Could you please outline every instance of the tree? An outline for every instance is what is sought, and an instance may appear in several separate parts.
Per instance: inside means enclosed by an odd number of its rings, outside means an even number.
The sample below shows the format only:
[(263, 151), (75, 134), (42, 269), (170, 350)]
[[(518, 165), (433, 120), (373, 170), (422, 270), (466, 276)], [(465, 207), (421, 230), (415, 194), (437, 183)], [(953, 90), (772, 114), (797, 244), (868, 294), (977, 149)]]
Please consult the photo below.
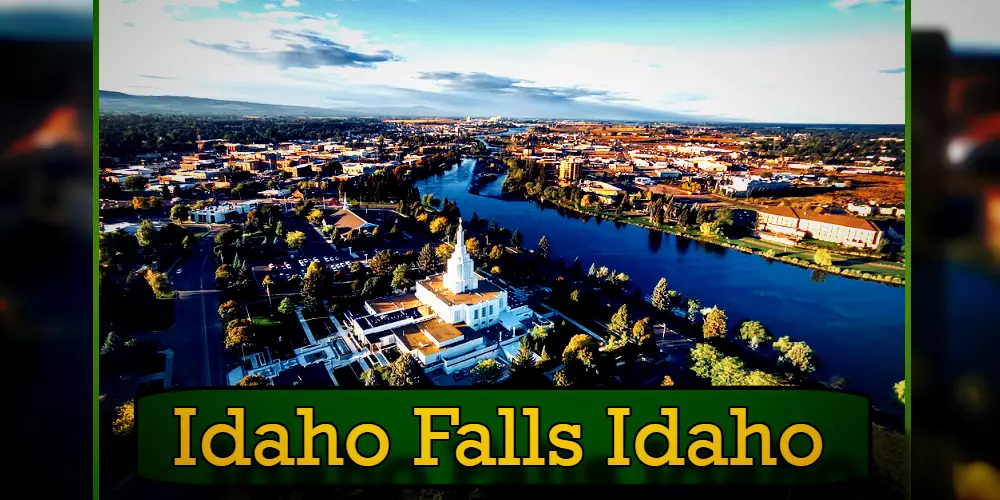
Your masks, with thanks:
[(235, 277), (234, 269), (229, 264), (222, 264), (216, 269), (215, 276), (218, 287), (225, 287), (234, 281)]
[(652, 305), (658, 310), (665, 311), (669, 309), (669, 302), (667, 282), (665, 278), (661, 278), (655, 286), (651, 296)]
[(691, 369), (698, 377), (707, 378), (711, 377), (715, 366), (723, 357), (721, 353), (713, 346), (709, 344), (699, 343), (690, 351), (691, 365)]
[(284, 236), (285, 234), (285, 230), (282, 221), (278, 221), (276, 224), (275, 229), (275, 235), (279, 237)]
[(430, 231), (434, 234), (439, 234), (443, 233), (449, 224), (449, 222), (447, 218), (443, 216), (439, 216), (432, 220), (429, 226)]
[(688, 303), (687, 315), (687, 319), (693, 324), (697, 322), (697, 316), (700, 311), (701, 307), (700, 301), (696, 299), (689, 299), (687, 305)]
[(906, 395), (906, 382), (907, 381), (903, 380), (894, 384), (893, 389), (895, 395), (897, 399), (900, 403), (905, 405)]
[(275, 280), (269, 275), (265, 275), (261, 282), (261, 286), (265, 288), (266, 293), (268, 297), (269, 304), (269, 308), (272, 306), (271, 301), (272, 296), (271, 293), (270, 288), (275, 284)]
[(390, 250), (384, 250), (376, 253), (376, 254), (369, 262), (369, 266), (374, 274), (378, 276), (388, 276), (393, 270), (392, 263), (393, 265), (393, 256)]
[(135, 235), (137, 241), (140, 246), (145, 247), (152, 245), (154, 241), (155, 231), (151, 220), (145, 219), (140, 223)]
[(702, 222), (699, 228), (702, 235), (717, 237), (721, 236), (721, 230), (715, 223), (711, 222)]
[(812, 363), (813, 355), (813, 350), (804, 342), (801, 341), (793, 343), (783, 355), (781, 359), (789, 363), (803, 373), (811, 373), (815, 368)]
[(322, 210), (318, 209), (314, 209), (306, 216), (307, 220), (310, 224), (317, 225), (322, 221), (324, 215)]
[(420, 363), (414, 354), (408, 353), (397, 358), (390, 366), (390, 371), (388, 379), (389, 385), (395, 387), (406, 387), (418, 385), (421, 381), (421, 368)]
[(110, 332), (107, 336), (100, 350), (100, 355), (109, 355), (124, 348), (126, 344), (115, 332)]
[(313, 261), (308, 264), (306, 272), (302, 280), (302, 284), (301, 293), (303, 297), (309, 297), (321, 300), (329, 295), (330, 278), (328, 269), (317, 261)]
[(236, 383), (236, 386), (243, 387), (254, 387), (269, 386), (270, 384), (268, 379), (263, 376), (259, 374), (252, 374), (244, 377)]
[(650, 352), (655, 346), (655, 340), (653, 336), (651, 320), (648, 316), (639, 320), (632, 326), (630, 342), (637, 347), (639, 352)]
[(537, 251), (539, 257), (543, 260), (548, 261), (550, 258), (550, 245), (548, 239), (543, 235), (539, 241)]
[(278, 312), (283, 315), (291, 315), (295, 313), (295, 304), (293, 300), (289, 297), (285, 297), (279, 304), (278, 308)]
[(453, 248), (446, 243), (442, 243), (436, 248), (435, 253), (441, 263), (445, 263), (451, 256), (453, 252)]
[(675, 385), (673, 380), (671, 376), (667, 375), (663, 379), (661, 383), (661, 387), (671, 387)]
[(125, 189), (129, 191), (139, 191), (145, 189), (148, 183), (148, 179), (146, 177), (139, 175), (133, 175), (127, 177), (123, 180), (122, 184)]
[(821, 248), (816, 251), (814, 257), (814, 262), (819, 265), (825, 267), (832, 266), (832, 257), (829, 251), (825, 249)]
[(286, 243), (290, 249), (298, 249), (304, 244), (306, 240), (306, 236), (304, 232), (298, 231), (292, 231), (287, 233), (286, 239)]
[(116, 417), (112, 424), (112, 433), (117, 436), (125, 436), (131, 434), (134, 429), (134, 401), (129, 401), (116, 407)]
[(174, 204), (171, 209), (170, 216), (171, 220), (178, 222), (188, 221), (190, 213), (190, 208), (188, 205), (178, 204)]
[(740, 327), (740, 338), (748, 343), (752, 350), (756, 350), (760, 344), (772, 340), (772, 338), (765, 328), (758, 321), (754, 321), (745, 321)]
[(418, 267), (424, 274), (430, 273), (436, 263), (435, 255), (432, 246), (428, 243), (422, 247), (418, 255), (417, 262)]
[(704, 315), (703, 332), (705, 338), (725, 337), (727, 330), (727, 316), (723, 310), (714, 306)]
[(491, 250), (489, 255), (489, 259), (493, 262), (498, 262), (505, 256), (505, 252), (504, 248), (500, 245), (495, 245)]
[(227, 350), (235, 350), (243, 346), (251, 344), (252, 327), (249, 320), (236, 320), (230, 324), (226, 330), (226, 334), (224, 344)]
[(165, 273), (156, 272), (151, 269), (147, 268), (145, 270), (145, 278), (152, 289), (157, 296), (164, 296), (169, 295), (172, 291), (172, 285), (168, 277)]
[(478, 362), (473, 368), (470, 373), (473, 380), (476, 385), (491, 385), (496, 383), (500, 378), (502, 374), (502, 366), (494, 359), (487, 359)]
[(608, 326), (608, 330), (614, 335), (621, 337), (627, 336), (630, 331), (632, 326), (626, 304), (622, 304), (615, 314), (612, 317)]
[(742, 361), (735, 357), (727, 356), (718, 361), (712, 368), (710, 378), (713, 386), (741, 386), (747, 374), (747, 372)]
[(509, 372), (511, 379), (516, 384), (521, 384), (532, 379), (537, 376), (539, 372), (535, 364), (528, 336), (523, 336), (521, 339), (517, 353), (511, 362), (511, 366)]
[(182, 248), (187, 251), (190, 251), (195, 246), (196, 242), (195, 238), (191, 235), (186, 235), (182, 241)]
[(412, 285), (412, 281), (407, 276), (408, 267), (404, 264), (399, 264), (393, 272), (393, 277), (391, 283), (391, 288), (398, 290), (403, 290)]
[(475, 237), (470, 237), (465, 242), (466, 251), (474, 258), (479, 258), (481, 249), (479, 240)]
[(518, 250), (522, 249), (523, 242), (523, 238), (519, 230), (515, 229), (512, 234), (510, 239), (510, 243), (512, 247)]
[(751, 386), (777, 386), (784, 385), (783, 381), (776, 376), (772, 374), (758, 370), (751, 370), (744, 378), (742, 385)]
[(362, 295), (366, 297), (373, 297), (380, 294), (382, 286), (381, 276), (373, 276), (366, 281), (365, 280), (364, 286), (362, 291)]

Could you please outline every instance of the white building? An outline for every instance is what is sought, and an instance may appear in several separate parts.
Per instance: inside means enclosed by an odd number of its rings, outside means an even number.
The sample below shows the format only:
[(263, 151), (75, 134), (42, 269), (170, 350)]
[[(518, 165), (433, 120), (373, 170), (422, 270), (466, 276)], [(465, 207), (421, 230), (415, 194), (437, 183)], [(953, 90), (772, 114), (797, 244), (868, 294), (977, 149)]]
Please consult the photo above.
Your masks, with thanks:
[(206, 207), (202, 209), (192, 211), (190, 214), (190, 222), (216, 224), (225, 223), (251, 211), (257, 207), (256, 203), (250, 202), (242, 203), (230, 203), (214, 206)]
[(791, 187), (791, 183), (785, 180), (775, 179), (766, 179), (759, 176), (727, 176), (721, 183), (721, 188), (727, 195), (734, 196), (752, 196), (764, 193), (771, 193)]
[[(482, 360), (505, 356), (503, 345), (515, 342), (535, 325), (548, 322), (537, 317), (527, 305), (508, 296), (508, 291), (475, 272), (474, 263), (463, 244), (459, 244), (448, 261), (446, 272), (428, 277), (416, 283), (416, 293), (407, 293), (365, 301), (365, 316), (348, 318), (358, 342), (374, 350), (395, 346), (403, 353), (414, 353), (428, 371), (440, 369), (449, 374), (472, 366)], [(459, 224), (457, 240), (464, 242), (464, 229)]]

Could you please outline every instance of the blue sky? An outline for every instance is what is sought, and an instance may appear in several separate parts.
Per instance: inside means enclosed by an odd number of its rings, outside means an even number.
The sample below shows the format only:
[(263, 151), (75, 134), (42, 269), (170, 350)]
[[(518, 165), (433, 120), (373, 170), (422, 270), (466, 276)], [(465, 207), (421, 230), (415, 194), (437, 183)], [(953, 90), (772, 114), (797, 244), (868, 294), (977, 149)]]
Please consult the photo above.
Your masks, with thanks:
[(113, 0), (100, 3), (100, 88), (142, 95), (177, 95), (350, 109), (392, 110), (420, 109), (452, 115), (620, 119), (692, 119), (824, 123), (902, 123), (904, 118), (904, 13), (899, 0), (646, 0), (508, 0), (489, 2), (465, 0)]

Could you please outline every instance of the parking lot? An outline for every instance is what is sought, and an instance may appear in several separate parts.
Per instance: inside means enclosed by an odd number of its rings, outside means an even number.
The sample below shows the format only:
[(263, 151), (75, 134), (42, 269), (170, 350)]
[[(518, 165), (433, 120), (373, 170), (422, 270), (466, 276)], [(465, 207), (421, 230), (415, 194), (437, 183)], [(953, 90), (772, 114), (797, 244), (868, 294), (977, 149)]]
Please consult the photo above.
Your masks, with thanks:
[(338, 255), (328, 255), (317, 257), (293, 257), (286, 260), (271, 262), (256, 266), (253, 271), (268, 273), (277, 278), (287, 278), (293, 275), (303, 276), (311, 262), (315, 261), (333, 271), (341, 269), (347, 270), (356, 260), (363, 261), (363, 258), (354, 259), (344, 252), (344, 256)]

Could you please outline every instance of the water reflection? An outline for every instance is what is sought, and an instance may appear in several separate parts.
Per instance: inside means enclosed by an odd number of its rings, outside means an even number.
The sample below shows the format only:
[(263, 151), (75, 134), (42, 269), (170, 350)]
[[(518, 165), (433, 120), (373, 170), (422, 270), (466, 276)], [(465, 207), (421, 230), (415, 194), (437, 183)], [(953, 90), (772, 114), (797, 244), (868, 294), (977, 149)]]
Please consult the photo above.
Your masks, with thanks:
[(648, 230), (648, 247), (652, 253), (658, 253), (662, 245), (663, 234), (661, 231), (653, 230)]
[(825, 271), (817, 269), (813, 269), (811, 276), (812, 281), (818, 283), (822, 283), (825, 281), (828, 274)]
[(692, 242), (690, 239), (681, 237), (675, 237), (674, 239), (676, 247), (678, 254), (683, 255), (687, 253), (689, 249)]

